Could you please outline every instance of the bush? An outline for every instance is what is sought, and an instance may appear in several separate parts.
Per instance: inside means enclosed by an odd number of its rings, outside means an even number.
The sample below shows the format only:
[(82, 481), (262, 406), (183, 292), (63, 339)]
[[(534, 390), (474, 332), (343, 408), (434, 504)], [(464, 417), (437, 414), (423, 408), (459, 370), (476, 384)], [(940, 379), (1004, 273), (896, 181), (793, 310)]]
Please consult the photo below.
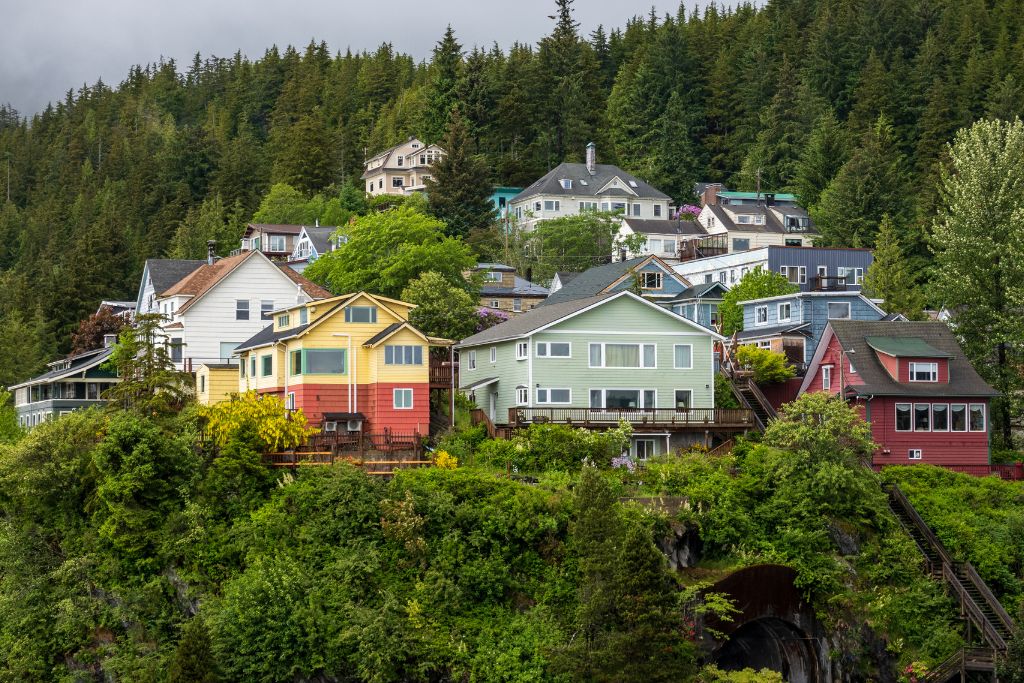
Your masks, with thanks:
[(781, 382), (795, 377), (795, 370), (789, 363), (785, 355), (780, 353), (750, 345), (744, 345), (737, 348), (736, 355), (737, 361), (741, 367), (750, 367), (754, 373), (754, 381), (758, 383), (772, 383)]
[(578, 471), (586, 461), (602, 468), (610, 468), (612, 459), (628, 449), (632, 429), (626, 422), (618, 427), (604, 432), (599, 432), (557, 424), (532, 424), (525, 432), (517, 434), (511, 441), (513, 445), (512, 465), (519, 471), (534, 472), (549, 470)]
[(262, 451), (274, 451), (295, 447), (304, 443), (316, 430), (309, 427), (301, 410), (287, 411), (282, 399), (273, 395), (261, 395), (252, 390), (233, 396), (231, 400), (200, 408), (200, 414), (206, 418), (209, 431), (215, 443), (222, 446), (232, 441), (243, 441)]

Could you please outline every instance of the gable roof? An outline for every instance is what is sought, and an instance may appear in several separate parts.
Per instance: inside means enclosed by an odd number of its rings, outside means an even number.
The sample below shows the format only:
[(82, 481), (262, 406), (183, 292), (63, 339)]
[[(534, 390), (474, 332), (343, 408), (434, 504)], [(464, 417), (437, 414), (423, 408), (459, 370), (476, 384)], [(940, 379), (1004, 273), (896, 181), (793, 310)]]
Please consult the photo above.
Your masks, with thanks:
[(596, 266), (576, 275), (568, 282), (562, 280), (563, 286), (541, 303), (541, 307), (580, 298), (593, 296), (605, 292), (610, 287), (619, 282), (633, 270), (653, 261), (657, 263), (667, 275), (679, 282), (684, 288), (690, 286), (688, 281), (655, 255), (647, 255)]
[[(700, 283), (692, 285), (665, 303), (675, 303), (713, 296), (720, 298), (728, 291), (728, 287), (717, 280), (708, 283)], [(719, 292), (712, 294), (715, 289), (721, 290)]]
[[(48, 365), (51, 369), (46, 372), (18, 384), (9, 386), (9, 391), (22, 387), (45, 382), (51, 382), (89, 370), (105, 362), (113, 352), (114, 347), (110, 346), (85, 352), (56, 361), (51, 361)], [(69, 367), (62, 369), (58, 369), (58, 365), (69, 361)]]
[(628, 297), (703, 333), (709, 334), (720, 340), (725, 340), (720, 335), (665, 308), (625, 290), (572, 300), (545, 306), (539, 306), (505, 322), (464, 339), (455, 346), (461, 348), (499, 342), (526, 336), (586, 311), (622, 297)]
[(953, 355), (947, 351), (941, 351), (935, 348), (919, 337), (867, 336), (864, 340), (872, 349), (894, 357), (916, 357), (949, 358)]
[(293, 224), (272, 224), (248, 223), (243, 235), (249, 235), (254, 232), (259, 231), (268, 234), (275, 234), (298, 235), (305, 226)]
[[(540, 195), (587, 196), (636, 196), (640, 198), (669, 200), (668, 195), (614, 165), (596, 164), (593, 175), (588, 170), (586, 164), (563, 162), (511, 199), (510, 203), (519, 202)], [(604, 189), (613, 179), (618, 179), (624, 187)], [(564, 189), (560, 183), (562, 179), (572, 180), (572, 188)]]
[(485, 283), (481, 288), (480, 292), (481, 296), (517, 296), (541, 298), (547, 297), (549, 293), (548, 289), (536, 284), (516, 275), (514, 278), (514, 285), (511, 287), (504, 287), (499, 284), (493, 283)]
[[(825, 330), (800, 389), (801, 394), (809, 387), (832, 337), (836, 337), (852, 361), (863, 384), (847, 386), (846, 390), (860, 396), (950, 397), (963, 396), (991, 397), (999, 395), (977, 372), (966, 357), (952, 332), (943, 322), (864, 321), (832, 320)], [(901, 383), (894, 380), (880, 362), (868, 339), (880, 337), (898, 341), (891, 341), (917, 348), (921, 343), (949, 356), (949, 383)]]
[(330, 291), (306, 278), (285, 263), (274, 263), (284, 274), (304, 291), (309, 296), (315, 300), (326, 299), (334, 296)]
[(704, 236), (708, 234), (705, 228), (699, 223), (695, 221), (664, 219), (645, 219), (624, 217), (623, 221), (634, 233), (647, 234), (681, 235), (696, 236)]
[(306, 235), (317, 253), (322, 255), (329, 251), (332, 234), (338, 230), (338, 226), (303, 226), (302, 230)]
[(780, 301), (787, 299), (797, 298), (801, 299), (808, 298), (859, 298), (867, 304), (881, 316), (886, 316), (886, 313), (873, 301), (866, 296), (859, 290), (847, 290), (843, 291), (807, 291), (795, 292), (788, 294), (766, 297), (739, 302), (740, 306), (757, 305), (769, 302)]
[(153, 285), (157, 297), (200, 267), (207, 264), (207, 260), (157, 259), (146, 259), (145, 268)]

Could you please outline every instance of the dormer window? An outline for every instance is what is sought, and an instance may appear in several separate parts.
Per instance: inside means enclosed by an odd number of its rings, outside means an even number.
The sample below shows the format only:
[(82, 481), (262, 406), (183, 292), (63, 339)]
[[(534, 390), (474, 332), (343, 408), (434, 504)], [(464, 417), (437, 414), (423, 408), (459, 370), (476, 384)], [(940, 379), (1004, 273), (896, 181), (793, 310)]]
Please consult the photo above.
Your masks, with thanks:
[(562, 189), (567, 190), (572, 190), (572, 179), (561, 179), (560, 182)]
[(404, 165), (404, 157), (402, 156), (398, 156), (397, 159), (397, 166), (399, 167), (403, 167)]
[(502, 275), (500, 271), (489, 271), (484, 274), (484, 280), (490, 282), (500, 282), (502, 279)]
[(911, 362), (909, 365), (909, 378), (911, 382), (938, 382), (938, 362)]

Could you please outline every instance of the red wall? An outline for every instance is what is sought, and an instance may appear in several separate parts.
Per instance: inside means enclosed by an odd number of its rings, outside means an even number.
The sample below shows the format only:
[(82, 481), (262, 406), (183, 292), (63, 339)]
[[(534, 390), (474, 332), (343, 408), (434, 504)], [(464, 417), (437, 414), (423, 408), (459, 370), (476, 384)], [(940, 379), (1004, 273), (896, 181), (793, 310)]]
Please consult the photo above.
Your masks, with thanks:
[[(895, 404), (915, 401), (901, 397), (876, 397), (870, 400), (869, 413), (874, 441), (882, 447), (873, 458), (873, 465), (926, 463), (936, 465), (985, 465), (989, 464), (988, 432), (896, 432), (895, 427)], [(916, 399), (920, 403), (986, 403), (986, 420), (990, 419), (987, 400), (960, 398), (943, 398), (932, 401)], [(907, 451), (912, 448), (922, 448), (922, 460), (908, 460)]]
[[(838, 339), (833, 336), (827, 345), (820, 364), (816, 369), (808, 388), (807, 392), (822, 392), (822, 374), (821, 365), (832, 365), (831, 387), (829, 391), (832, 395), (840, 392), (840, 381), (846, 386), (863, 384), (859, 374), (849, 372), (849, 366), (851, 358), (850, 354), (842, 354), (842, 368), (840, 372), (840, 345)], [(857, 361), (855, 353), (852, 358), (854, 367), (856, 370)]]
[(899, 376), (898, 381), (902, 383), (909, 383), (909, 364), (912, 362), (936, 362), (938, 373), (938, 383), (948, 383), (949, 379), (948, 368), (948, 359), (940, 358), (898, 358), (899, 366)]
[[(361, 412), (366, 418), (365, 430), (378, 432), (386, 428), (400, 432), (428, 434), (429, 430), (429, 384), (356, 384), (356, 400), (350, 405), (348, 399), (348, 385), (303, 383), (290, 386), (288, 390), (295, 393), (295, 406), (303, 411), (310, 425), (320, 425), (324, 412)], [(413, 388), (413, 410), (397, 410), (393, 408), (392, 388)]]

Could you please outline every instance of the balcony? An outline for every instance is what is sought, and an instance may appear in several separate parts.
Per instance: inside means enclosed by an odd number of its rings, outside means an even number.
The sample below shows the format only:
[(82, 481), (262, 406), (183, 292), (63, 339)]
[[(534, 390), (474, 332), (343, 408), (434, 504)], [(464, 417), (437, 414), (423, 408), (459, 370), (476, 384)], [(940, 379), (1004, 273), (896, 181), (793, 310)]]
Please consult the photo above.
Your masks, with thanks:
[(691, 240), (681, 241), (679, 247), (679, 253), (678, 257), (680, 261), (687, 261), (716, 256), (724, 255), (728, 253), (728, 236), (724, 234), (722, 235), (717, 235)]
[(449, 361), (439, 361), (432, 359), (429, 366), (429, 381), (431, 389), (450, 389), (453, 385), (457, 388), (459, 385), (459, 365), (456, 361), (454, 365)]
[(846, 276), (819, 276), (811, 278), (811, 291), (846, 291), (848, 288)]
[(600, 409), (567, 407), (563, 408), (530, 408), (518, 407), (509, 409), (508, 424), (510, 428), (521, 428), (533, 424), (556, 423), (578, 427), (602, 429), (614, 427), (621, 421), (625, 421), (637, 428), (677, 431), (702, 431), (706, 430), (745, 431), (757, 428), (753, 411), (746, 409), (718, 409), (706, 408), (678, 409), (664, 408), (642, 409)]

